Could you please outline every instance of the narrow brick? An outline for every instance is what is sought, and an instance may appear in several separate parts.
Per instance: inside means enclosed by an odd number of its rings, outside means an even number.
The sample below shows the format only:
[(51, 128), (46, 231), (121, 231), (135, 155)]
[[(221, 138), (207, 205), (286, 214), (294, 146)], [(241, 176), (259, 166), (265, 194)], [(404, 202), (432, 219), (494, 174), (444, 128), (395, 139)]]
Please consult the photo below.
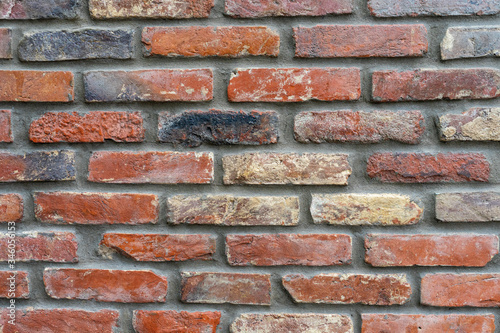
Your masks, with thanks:
[(500, 141), (500, 108), (472, 108), (460, 114), (450, 114), (444, 115), (439, 118), (439, 133), (441, 141)]
[(0, 182), (35, 181), (64, 181), (75, 180), (75, 152), (62, 150), (60, 151), (41, 151), (17, 155), (6, 152), (0, 152), (0, 163), (3, 167), (0, 173)]
[(460, 182), (469, 182), (473, 181), (484, 182), (488, 182), (489, 174), (489, 164), (484, 155), (477, 153), (450, 153), (444, 154), (440, 153), (435, 155), (422, 153), (375, 153), (368, 159), (367, 172), (371, 178), (375, 178), (383, 182), (416, 183)]
[(135, 234), (113, 233), (107, 233), (103, 235), (103, 239), (100, 244), (102, 253), (109, 256), (109, 251), (115, 251), (126, 257), (130, 258), (136, 261), (156, 261), (160, 262), (173, 261), (200, 260), (212, 260), (216, 249), (216, 237), (208, 234), (187, 235), (183, 234)]
[(368, 0), (368, 7), (372, 15), (378, 17), (390, 17), (413, 16), (456, 16), (487, 15), (494, 15), (500, 12), (500, 3), (496, 0), (483, 0), (479, 1), (473, 0), (439, 0), (431, 1), (409, 0)]
[(260, 0), (225, 0), (225, 13), (231, 17), (248, 18), (254, 18), (274, 16), (321, 16), (333, 14), (347, 14), (352, 13), (354, 5), (352, 0), (300, 0), (296, 1), (290, 0), (278, 0), (274, 1)]
[(490, 314), (482, 315), (463, 315), (459, 314), (443, 315), (396, 314), (362, 314), (362, 333), (399, 332), (432, 332), (449, 333), (464, 332), (487, 333), (495, 333), (494, 315)]
[(163, 102), (170, 101), (210, 101), (213, 97), (213, 73), (211, 69), (158, 69), (154, 70), (122, 71), (97, 71), (84, 73), (85, 98), (87, 102), (126, 102), (149, 101)]
[(386, 141), (395, 141), (410, 144), (418, 144), (425, 130), (424, 117), (420, 111), (401, 111), (397, 112), (387, 111), (377, 111), (369, 112), (359, 111), (344, 110), (340, 111), (312, 111), (300, 112), (295, 118), (294, 131), (295, 139), (301, 143), (347, 142), (376, 143)]
[(495, 98), (500, 96), (500, 71), (494, 69), (482, 68), (475, 69), (443, 69), (439, 70), (431, 69), (428, 70), (424, 69), (409, 71), (378, 71), (373, 73), (372, 78), (373, 100), (379, 102), (421, 101), (432, 100), (488, 99)]
[(228, 88), (228, 97), (230, 102), (302, 102), (312, 100), (326, 101), (347, 100), (358, 100), (361, 94), (360, 85), (360, 70), (356, 68), (256, 68), (252, 69), (237, 69), (236, 73), (232, 75)]
[(22, 197), (18, 194), (0, 194), (0, 222), (16, 222), (21, 220), (23, 216), (24, 207), (23, 206), (23, 201)]
[(435, 209), (435, 213), (436, 219), (442, 222), (485, 222), (500, 221), (500, 193), (492, 192), (468, 192), (466, 193), (442, 193), (436, 194)]
[(133, 324), (135, 332), (140, 333), (157, 333), (161, 332), (192, 333), (216, 333), (221, 317), (221, 313), (217, 311), (207, 312), (165, 311), (154, 311), (134, 310)]
[(29, 299), (30, 293), (29, 286), (28, 273), (24, 271), (14, 271), (0, 271), (0, 298), (8, 298), (10, 299), (14, 298)]
[(181, 289), (181, 301), (188, 303), (229, 304), (270, 305), (271, 283), (269, 274), (248, 274), (226, 273), (202, 272), (181, 272)]
[(138, 0), (89, 0), (89, 8), (91, 16), (96, 19), (117, 19), (140, 18), (169, 19), (203, 18), (207, 18), (210, 14), (211, 10), (214, 5), (214, 0), (177, 0), (173, 2), (169, 0), (148, 1)]
[(356, 275), (358, 274), (322, 274), (309, 278), (299, 274), (284, 276), (282, 280), (283, 285), (290, 294), (295, 302), (300, 303), (352, 304), (377, 305), (392, 305), (396, 304), (400, 305), (409, 301), (411, 294), (411, 287), (406, 279), (406, 275), (400, 274)]
[(427, 31), (424, 25), (319, 25), (311, 28), (303, 27), (293, 28), (296, 48), (295, 57), (312, 58), (319, 57), (324, 58), (347, 57), (421, 57), (428, 51)]
[(447, 307), (460, 307), (464, 306), (475, 307), (500, 307), (500, 274), (430, 274), (423, 277), (421, 283), (421, 303), (425, 305)]
[[(78, 262), (78, 258), (77, 254), (78, 244), (76, 237), (73, 233), (65, 232), (36, 232), (17, 233), (15, 236), (15, 262), (33, 262), (40, 261), (45, 262), (68, 263), (74, 263)], [(0, 234), (0, 262), (6, 262), (10, 259), (9, 254), (8, 245), (11, 238), (10, 234)]]
[(13, 142), (12, 132), (11, 125), (11, 111), (9, 110), (0, 110), (0, 142)]
[(8, 0), (0, 2), (0, 19), (11, 20), (15, 20), (28, 19), (32, 20), (43, 19), (73, 19), (77, 18), (80, 5), (80, 0), (63, 0), (51, 1), (29, 0)]
[(46, 291), (49, 296), (56, 299), (74, 299), (93, 300), (105, 302), (138, 303), (161, 302), (165, 302), (167, 293), (167, 278), (156, 274), (154, 272), (146, 270), (113, 270), (91, 269), (72, 269), (46, 268), (44, 272), (43, 279)]
[(19, 59), (22, 61), (57, 61), (74, 60), (97, 59), (131, 59), (133, 56), (133, 37), (134, 35), (132, 30), (114, 30), (92, 29), (84, 29), (86, 30), (68, 31), (64, 30), (58, 31), (48, 31), (29, 33), (25, 34), (19, 43), (18, 48)]
[(352, 259), (351, 244), (351, 236), (340, 234), (249, 234), (247, 235), (228, 235), (226, 238), (226, 253), (229, 264), (233, 266), (267, 266), (290, 265), (315, 266), (326, 266), (350, 264)]
[(77, 112), (70, 113), (62, 112), (48, 112), (32, 122), (29, 131), (30, 141), (37, 143), (76, 142), (103, 142), (106, 140), (112, 140), (116, 142), (140, 142), (144, 141), (144, 134), (143, 119), (140, 112), (106, 112), (94, 111), (80, 116)]
[(93, 153), (90, 159), (88, 180), (92, 182), (109, 183), (142, 183), (165, 184), (179, 184), (183, 183), (206, 184), (211, 183), (213, 178), (214, 168), (213, 153), (177, 152), (123, 152), (101, 151)]
[(262, 112), (258, 111), (246, 112), (225, 111), (212, 109), (208, 111), (188, 111), (175, 115), (168, 112), (161, 112), (159, 115), (159, 123), (158, 138), (160, 142), (178, 144), (189, 147), (195, 147), (205, 143), (216, 145), (238, 144), (243, 145), (254, 145), (273, 144), (278, 142), (279, 133), (278, 135), (279, 121), (278, 114), (273, 111)]
[[(12, 30), (8, 28), (0, 28), (0, 59), (12, 59)], [(1, 8), (2, 4), (0, 4)]]
[(44, 223), (61, 224), (80, 224), (84, 225), (101, 224), (135, 224), (157, 223), (159, 214), (159, 200), (157, 196), (152, 194), (126, 193), (100, 193), (84, 192), (80, 193), (72, 192), (36, 192), (33, 194), (35, 207), (35, 217), (40, 221)]
[(0, 73), (0, 102), (71, 102), (74, 100), (73, 73), (69, 72), (55, 71), (8, 71), (2, 70)]
[(298, 154), (288, 153), (247, 153), (247, 154), (223, 156), (224, 180), (224, 184), (270, 184), (319, 185), (347, 185), (347, 180), (352, 172), (346, 154), (330, 154), (310, 153)]
[(500, 57), (500, 27), (484, 27), (480, 28), (456, 27), (448, 28), (441, 44), (441, 58), (445, 60), (465, 58), (494, 57)]
[(271, 196), (245, 197), (229, 195), (211, 195), (195, 196), (180, 195), (167, 198), (168, 218), (169, 222), (175, 224), (192, 224), (226, 226), (293, 226), (298, 224), (300, 210), (298, 197), (277, 197)]
[(258, 314), (247, 314), (242, 314), (230, 325), (230, 333), (237, 333), (266, 332), (282, 332), (293, 333), (316, 332), (354, 333), (353, 326), (350, 316), (333, 314), (290, 314), (286, 313)]
[(408, 235), (368, 234), (365, 239), (365, 261), (369, 264), (376, 267), (405, 266), (450, 266), (483, 267), (498, 253), (499, 247), (499, 241), (497, 235), (461, 234), (449, 235), (445, 234), (421, 235)]
[(319, 224), (344, 225), (380, 225), (384, 226), (401, 225), (411, 225), (419, 222), (423, 211), (424, 210), (420, 207), (407, 196), (395, 194), (313, 194), (310, 210), (314, 223)]
[(144, 56), (151, 56), (158, 55), (162, 56), (207, 57), (214, 56), (223, 57), (262, 56), (271, 56), (275, 57), (279, 55), (280, 37), (278, 33), (265, 26), (225, 26), (213, 27), (190, 26), (186, 27), (147, 27), (143, 29), (142, 36), (142, 41), (145, 47)]

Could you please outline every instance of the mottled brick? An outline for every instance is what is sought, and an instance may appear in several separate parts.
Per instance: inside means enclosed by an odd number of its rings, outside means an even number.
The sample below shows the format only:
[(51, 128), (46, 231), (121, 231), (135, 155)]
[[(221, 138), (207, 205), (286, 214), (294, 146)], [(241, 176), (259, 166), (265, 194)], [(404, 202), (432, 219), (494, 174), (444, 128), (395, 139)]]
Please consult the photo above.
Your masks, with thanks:
[(332, 14), (347, 14), (352, 13), (354, 5), (352, 0), (300, 0), (296, 1), (292, 0), (278, 0), (274, 1), (264, 0), (225, 0), (225, 13), (231, 17), (252, 18), (274, 16), (322, 16)]
[(8, 299), (16, 298), (29, 299), (30, 295), (28, 273), (24, 271), (15, 271), (11, 270), (9, 271), (0, 271), (0, 298), (10, 298)]
[(500, 108), (472, 108), (460, 114), (448, 114), (444, 115), (439, 118), (439, 133), (441, 141), (500, 141)]
[(73, 19), (77, 18), (80, 5), (80, 0), (63, 0), (51, 1), (29, 0), (6, 0), (1, 2), (0, 3), (0, 19), (14, 20), (19, 19), (29, 19), (33, 20), (40, 19)]
[(469, 192), (465, 193), (442, 193), (436, 194), (435, 211), (436, 219), (443, 222), (485, 222), (500, 221), (500, 193), (492, 192)]
[(483, 27), (479, 28), (461, 27), (456, 27), (448, 28), (441, 44), (441, 59), (446, 60), (464, 58), (493, 57), (500, 57), (500, 27)]
[(12, 132), (11, 125), (11, 111), (9, 110), (0, 110), (0, 142), (13, 142)]
[(432, 1), (410, 0), (368, 0), (368, 7), (373, 16), (382, 17), (417, 16), (458, 16), (481, 15), (493, 15), (500, 12), (500, 3), (496, 0), (483, 0), (479, 1), (473, 0), (436, 0)]
[[(0, 59), (12, 59), (12, 30), (8, 28), (0, 28)], [(0, 4), (1, 8), (2, 4)]]
[(71, 102), (74, 100), (73, 73), (69, 72), (55, 71), (8, 71), (2, 70), (0, 73), (0, 102)]
[(16, 222), (21, 220), (23, 216), (23, 209), (24, 211), (23, 202), (23, 198), (18, 194), (0, 194), (0, 222)]
[(137, 333), (208, 333), (216, 333), (221, 317), (221, 313), (216, 311), (212, 312), (205, 311), (207, 312), (165, 311), (154, 311), (136, 310), (134, 312), (133, 323), (134, 328)]

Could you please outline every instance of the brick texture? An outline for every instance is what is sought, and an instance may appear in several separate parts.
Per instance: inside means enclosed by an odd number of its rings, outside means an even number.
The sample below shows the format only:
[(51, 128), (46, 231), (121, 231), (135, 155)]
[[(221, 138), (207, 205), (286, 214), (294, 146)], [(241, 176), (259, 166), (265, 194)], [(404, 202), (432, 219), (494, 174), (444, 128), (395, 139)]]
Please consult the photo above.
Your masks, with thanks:
[(440, 141), (500, 141), (500, 133), (499, 129), (500, 123), (500, 108), (473, 108), (460, 114), (448, 114), (444, 115), (439, 118), (440, 136)]
[(140, 333), (178, 332), (179, 333), (215, 333), (220, 322), (221, 316), (221, 312), (189, 312), (183, 311), (179, 312), (173, 311), (151, 311), (139, 310), (134, 312), (134, 316), (133, 321), (135, 332)]
[(9, 110), (0, 110), (0, 142), (13, 142), (12, 130), (11, 121), (11, 111)]
[(73, 73), (69, 72), (55, 71), (22, 71), (18, 70), (12, 71), (2, 70), (0, 73), (0, 102), (72, 102), (74, 99), (74, 90)]
[(11, 0), (7, 1), (3, 1), (0, 5), (0, 19), (13, 20), (19, 20), (28, 19), (32, 20), (39, 19), (72, 19), (76, 18), (79, 7), (79, 0), (73, 0), (43, 1), (33, 0)]
[(23, 216), (24, 206), (23, 199), (20, 195), (16, 194), (2, 194), (0, 197), (0, 222), (13, 222), (21, 220)]
[(30, 297), (29, 284), (28, 273), (24, 271), (0, 271), (0, 298), (7, 298), (11, 299), (14, 298), (29, 299)]
[(0, 59), (11, 59), (12, 57), (12, 30), (7, 28), (1, 28), (0, 31)]
[(468, 192), (466, 193), (440, 193), (436, 194), (435, 205), (435, 213), (437, 220), (444, 222), (483, 222), (500, 221), (500, 193), (492, 192)]
[(352, 0), (297, 0), (299, 1), (285, 0), (270, 1), (264, 0), (251, 1), (245, 0), (225, 0), (225, 13), (230, 16), (234, 17), (249, 18), (253, 18), (271, 16), (321, 16), (331, 14), (348, 14), (352, 12), (354, 4)]
[(447, 28), (446, 34), (441, 43), (441, 56), (443, 60), (466, 58), (493, 57), (500, 57), (500, 27), (481, 28), (457, 27)]
[(500, 12), (500, 4), (494, 0), (477, 1), (471, 0), (437, 0), (429, 2), (424, 2), (417, 0), (368, 0), (368, 7), (373, 15), (379, 17), (421, 16), (457, 16), (480, 15), (493, 15)]

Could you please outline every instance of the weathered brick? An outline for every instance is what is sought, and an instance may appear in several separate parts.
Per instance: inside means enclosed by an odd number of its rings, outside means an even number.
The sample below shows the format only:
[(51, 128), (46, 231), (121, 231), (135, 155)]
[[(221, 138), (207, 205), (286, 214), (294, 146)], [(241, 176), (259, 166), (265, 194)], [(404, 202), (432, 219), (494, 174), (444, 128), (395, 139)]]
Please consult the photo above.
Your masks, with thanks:
[(169, 222), (175, 224), (206, 224), (224, 226), (293, 226), (298, 224), (300, 210), (298, 197), (277, 197), (271, 196), (245, 197), (229, 195), (211, 195), (195, 196), (180, 195), (167, 198), (168, 218)]
[(323, 223), (337, 225), (382, 225), (386, 226), (397, 225), (411, 225), (419, 222), (423, 209), (421, 208), (407, 196), (395, 194), (313, 194), (310, 210), (314, 223), (319, 224)]
[(346, 154), (330, 154), (310, 153), (298, 154), (288, 153), (247, 153), (247, 154), (223, 156), (224, 180), (224, 184), (285, 184), (308, 185), (346, 185), (348, 178), (352, 172)]
[(423, 153), (374, 153), (368, 160), (367, 171), (369, 176), (384, 182), (417, 183), (444, 182), (468, 182), (473, 181), (488, 182), (489, 174), (489, 164), (484, 155), (477, 153), (450, 153), (444, 154), (440, 153), (435, 155)]
[(146, 270), (112, 270), (90, 269), (72, 269), (46, 268), (43, 277), (46, 292), (50, 297), (58, 299), (76, 299), (93, 300), (107, 302), (137, 303), (160, 302), (165, 302), (167, 293), (167, 278)]
[(181, 272), (181, 282), (182, 286), (181, 295), (181, 300), (187, 303), (232, 304), (265, 305), (270, 305), (271, 284), (269, 274), (248, 274), (226, 273), (202, 272)]
[[(12, 30), (8, 28), (0, 28), (0, 59), (12, 59)], [(1, 8), (2, 4), (0, 4)]]
[(75, 180), (75, 152), (62, 150), (60, 151), (40, 151), (17, 155), (6, 152), (0, 152), (0, 163), (3, 167), (0, 173), (0, 182), (33, 181), (64, 181)]
[(316, 303), (339, 304), (353, 304), (358, 303), (368, 305), (386, 305), (403, 304), (409, 301), (411, 294), (411, 287), (406, 279), (406, 275), (401, 274), (369, 275), (347, 274), (322, 274), (309, 278), (299, 274), (283, 276), (282, 281), (283, 285), (297, 303)]
[(16, 298), (29, 299), (30, 293), (29, 286), (28, 273), (24, 271), (0, 271), (0, 298), (10, 298), (8, 299)]
[(455, 307), (467, 306), (472, 307), (500, 307), (500, 274), (430, 274), (423, 277), (421, 283), (421, 304), (432, 306)]
[(480, 1), (472, 0), (439, 0), (431, 1), (409, 0), (368, 0), (368, 6), (373, 16), (382, 17), (415, 16), (456, 16), (479, 15), (493, 15), (500, 12), (500, 3), (496, 0), (484, 0)]
[[(38, 232), (17, 233), (15, 236), (15, 261), (20, 262), (29, 262), (40, 261), (47, 262), (70, 263), (78, 262), (77, 250), (78, 248), (78, 243), (74, 234), (67, 232)], [(12, 237), (11, 234), (0, 234), (0, 262), (6, 262), (10, 259), (9, 254), (9, 241)]]
[(217, 327), (220, 323), (221, 313), (216, 311), (212, 312), (190, 312), (182, 311), (178, 312), (174, 311), (154, 311), (136, 310), (134, 312), (133, 323), (134, 328), (137, 333), (158, 333), (162, 332), (191, 333), (216, 333)]
[(439, 70), (429, 69), (424, 69), (409, 71), (378, 71), (373, 73), (372, 78), (373, 100), (379, 102), (419, 101), (432, 100), (485, 99), (497, 98), (500, 94), (500, 71), (494, 69), (484, 68), (478, 68), (476, 69), (443, 69)]
[(101, 248), (101, 252), (105, 255), (110, 256), (110, 251), (115, 251), (126, 257), (139, 261), (175, 261), (198, 260), (212, 260), (216, 249), (216, 237), (208, 234), (187, 235), (185, 234), (135, 234), (113, 233), (107, 233), (103, 235), (103, 239), (100, 244)]
[(147, 27), (143, 29), (142, 36), (142, 41), (145, 46), (144, 56), (151, 56), (157, 55), (166, 56), (182, 56), (189, 57), (193, 56), (206, 57), (212, 56), (227, 57), (258, 56), (271, 56), (275, 57), (279, 55), (280, 37), (278, 33), (264, 26), (225, 26), (213, 27), (189, 26), (187, 27)]
[(208, 111), (188, 111), (175, 115), (168, 112), (163, 112), (159, 114), (159, 126), (158, 137), (160, 142), (166, 142), (191, 147), (199, 146), (203, 143), (207, 143), (217, 145), (236, 144), (247, 145), (253, 145), (272, 144), (277, 143), (278, 139), (279, 118), (277, 113), (273, 111), (261, 112), (257, 111), (247, 112), (224, 111), (212, 109)]
[(81, 193), (71, 192), (36, 192), (33, 194), (35, 207), (35, 217), (40, 221), (45, 223), (62, 224), (134, 224), (157, 223), (159, 212), (159, 200), (157, 196), (152, 194), (126, 193), (99, 193), (85, 192)]
[(158, 69), (154, 70), (122, 71), (97, 71), (84, 73), (85, 98), (87, 102), (120, 102), (153, 101), (161, 102), (170, 101), (210, 101), (213, 97), (213, 73), (211, 69)]
[(6, 71), (2, 70), (0, 73), (0, 101), (11, 102), (71, 102), (74, 100), (73, 73), (69, 72), (55, 71)]
[(11, 125), (11, 111), (9, 110), (0, 110), (0, 142), (13, 142), (12, 132)]
[(407, 314), (362, 314), (362, 333), (399, 332), (430, 332), (449, 333), (464, 332), (487, 333), (494, 333), (495, 329), (494, 319), (494, 315), (489, 314), (485, 315), (462, 315), (458, 314), (444, 315), (429, 315)]
[(273, 16), (320, 16), (332, 14), (347, 14), (352, 13), (354, 4), (352, 0), (300, 0), (296, 1), (292, 0), (278, 0), (274, 1), (262, 0), (225, 0), (225, 13), (230, 16), (235, 17), (249, 18)]
[(435, 211), (436, 219), (443, 222), (483, 222), (500, 221), (500, 193), (490, 192), (469, 192), (465, 193), (444, 193), (436, 194)]
[(256, 68), (252, 69), (237, 69), (236, 73), (232, 75), (228, 88), (228, 97), (231, 102), (302, 102), (312, 100), (328, 101), (343, 100), (358, 100), (361, 94), (360, 85), (360, 70), (356, 68)]
[(63, 0), (51, 1), (29, 0), (8, 0), (0, 2), (0, 19), (14, 20), (19, 19), (72, 19), (77, 18), (80, 1), (78, 0)]
[(169, 0), (158, 0), (153, 2), (140, 0), (89, 0), (89, 9), (92, 17), (98, 19), (114, 19), (137, 18), (153, 18), (174, 19), (197, 18), (207, 18), (210, 14), (211, 9), (214, 5), (214, 0), (177, 0), (173, 2)]
[(408, 235), (368, 234), (365, 239), (365, 261), (371, 265), (377, 267), (404, 266), (456, 266), (479, 267), (485, 266), (499, 251), (499, 241), (497, 235), (461, 234), (450, 235), (446, 234), (416, 235)]
[(81, 116), (76, 112), (71, 113), (61, 112), (47, 112), (41, 117), (32, 122), (29, 131), (30, 140), (36, 143), (75, 142), (103, 142), (106, 140), (112, 140), (116, 142), (140, 142), (144, 140), (144, 136), (143, 119), (140, 112), (106, 112), (94, 111)]
[(424, 25), (319, 25), (311, 28), (303, 27), (293, 28), (296, 48), (295, 57), (311, 58), (318, 57), (326, 58), (343, 57), (421, 57), (428, 51), (427, 31)]
[(22, 61), (58, 61), (71, 60), (94, 59), (131, 59), (133, 55), (133, 30), (116, 30), (86, 29), (75, 31), (48, 31), (29, 33), (25, 34), (19, 43), (18, 48), (19, 59)]
[(439, 132), (441, 141), (500, 141), (500, 108), (472, 108), (460, 114), (450, 114), (444, 115), (439, 118)]
[(214, 168), (213, 153), (177, 152), (125, 152), (101, 151), (93, 153), (90, 159), (88, 180), (92, 182), (111, 183), (138, 183), (171, 184), (187, 183), (206, 184), (211, 182), (213, 178)]
[(0, 194), (0, 222), (16, 222), (21, 220), (23, 216), (24, 207), (23, 205), (23, 201), (22, 197), (18, 194)]
[(441, 59), (446, 60), (464, 58), (493, 57), (500, 57), (500, 27), (484, 27), (478, 28), (458, 27), (447, 28), (446, 34), (441, 43)]
[(226, 238), (226, 253), (229, 264), (233, 266), (267, 266), (290, 265), (317, 266), (326, 266), (350, 264), (352, 259), (351, 244), (351, 236), (340, 234), (249, 234), (247, 235), (228, 235)]
[(401, 111), (397, 112), (387, 111), (375, 111), (371, 112), (343, 110), (341, 111), (310, 111), (302, 112), (295, 116), (294, 132), (296, 140), (303, 143), (346, 142), (376, 143), (391, 140), (411, 144), (418, 144), (425, 130), (424, 118), (420, 111)]
[(230, 327), (230, 333), (237, 333), (266, 332), (283, 332), (292, 333), (317, 332), (354, 333), (353, 326), (351, 319), (347, 315), (327, 314), (289, 314), (285, 313), (261, 314), (250, 314), (246, 313), (239, 316)]

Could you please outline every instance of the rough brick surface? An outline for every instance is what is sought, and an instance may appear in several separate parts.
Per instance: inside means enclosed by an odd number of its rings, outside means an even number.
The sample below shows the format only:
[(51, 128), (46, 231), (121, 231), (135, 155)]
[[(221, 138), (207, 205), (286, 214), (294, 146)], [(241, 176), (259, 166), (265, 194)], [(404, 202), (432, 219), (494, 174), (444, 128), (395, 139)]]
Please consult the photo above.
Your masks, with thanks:
[(282, 280), (283, 285), (297, 303), (315, 303), (338, 304), (353, 304), (358, 303), (368, 305), (386, 305), (403, 304), (409, 301), (411, 294), (411, 286), (407, 281), (405, 275), (368, 275), (346, 274), (322, 274), (309, 278), (302, 275), (285, 275)]
[(436, 155), (421, 153), (375, 153), (368, 160), (367, 171), (369, 176), (384, 182), (417, 183), (444, 182), (468, 182), (473, 181), (484, 182), (488, 182), (490, 168), (489, 164), (484, 155), (477, 153), (460, 154), (458, 153), (436, 154)]
[(0, 194), (0, 222), (14, 222), (22, 220), (24, 207), (23, 203), (23, 199), (20, 195), (16, 194)]
[(253, 145), (272, 144), (277, 143), (278, 139), (279, 118), (277, 113), (273, 111), (260, 112), (260, 111), (245, 112), (225, 111), (212, 109), (208, 111), (187, 111), (176, 115), (169, 112), (162, 112), (159, 116), (159, 122), (158, 137), (160, 142), (164, 142), (183, 145), (189, 147), (195, 147), (205, 143), (217, 145), (235, 144), (248, 145)]
[(28, 273), (24, 271), (12, 271), (0, 271), (0, 298), (16, 298), (29, 299), (30, 295)]
[(300, 0), (296, 1), (290, 0), (278, 0), (276, 1), (262, 0), (251, 1), (247, 0), (225, 0), (225, 13), (231, 17), (251, 18), (273, 16), (321, 16), (331, 14), (350, 14), (353, 10), (353, 0)]
[(348, 178), (352, 172), (346, 154), (330, 154), (308, 153), (301, 154), (273, 153), (248, 153), (240, 155), (231, 155), (223, 157), (224, 178), (224, 184), (286, 184), (309, 185), (346, 185)]
[(69, 72), (53, 71), (6, 71), (0, 71), (0, 102), (72, 102), (74, 98), (73, 79), (73, 73)]
[(13, 142), (11, 123), (11, 111), (9, 110), (0, 110), (0, 142)]
[(351, 236), (339, 234), (248, 234), (246, 235), (228, 235), (226, 238), (226, 253), (229, 264), (235, 266), (268, 266), (291, 265), (316, 266), (325, 266), (350, 264), (352, 255), (351, 250)]
[(441, 43), (441, 59), (446, 60), (464, 58), (493, 57), (500, 57), (500, 27), (468, 28), (470, 27), (453, 27), (447, 29), (446, 34)]
[(302, 102), (312, 100), (328, 101), (343, 100), (356, 100), (360, 98), (360, 70), (356, 68), (255, 68), (253, 69), (238, 69), (231, 77), (228, 88), (228, 95), (229, 101), (236, 102)]
[(179, 152), (124, 152), (100, 151), (93, 154), (90, 159), (89, 166), (89, 175), (88, 180), (92, 182), (113, 183), (139, 183), (172, 184), (185, 183), (206, 184), (212, 182), (214, 169), (213, 154), (209, 153)]
[(436, 219), (443, 222), (483, 222), (500, 221), (500, 193), (490, 192), (469, 192), (465, 193), (442, 193), (436, 194), (435, 211)]
[(455, 16), (478, 15), (493, 15), (500, 12), (500, 3), (495, 0), (484, 0), (480, 1), (470, 0), (437, 0), (431, 1), (409, 0), (368, 0), (368, 6), (373, 16), (381, 17), (416, 16)]
[(280, 44), (280, 37), (278, 33), (264, 26), (226, 26), (212, 27), (191, 26), (187, 27), (145, 27), (142, 34), (142, 41), (145, 46), (144, 56), (160, 55), (165, 56), (206, 57), (210, 56), (229, 57), (256, 56), (278, 56)]
[(133, 323), (136, 333), (216, 333), (221, 317), (221, 312), (190, 312), (182, 311), (178, 312), (174, 311), (151, 311), (139, 310), (134, 312)]
[(19, 19), (72, 19), (76, 18), (80, 3), (80, 0), (63, 0), (51, 1), (29, 0), (7, 0), (0, 3), (0, 19), (14, 20)]
[(199, 272), (181, 272), (181, 300), (186, 303), (233, 304), (262, 305), (270, 305), (271, 300), (270, 296), (271, 292), (270, 274), (250, 274)]
[(158, 302), (165, 302), (167, 291), (167, 281), (166, 277), (160, 276), (151, 271), (141, 270), (130, 271), (122, 270), (78, 269), (45, 268), (43, 279), (47, 293), (50, 297), (58, 299), (74, 299), (93, 300), (105, 302), (139, 303)]
[(441, 116), (439, 119), (440, 141), (500, 141), (500, 108), (473, 108), (460, 114), (449, 114)]
[(0, 28), (0, 59), (11, 59), (12, 57), (12, 30), (7, 28)]

